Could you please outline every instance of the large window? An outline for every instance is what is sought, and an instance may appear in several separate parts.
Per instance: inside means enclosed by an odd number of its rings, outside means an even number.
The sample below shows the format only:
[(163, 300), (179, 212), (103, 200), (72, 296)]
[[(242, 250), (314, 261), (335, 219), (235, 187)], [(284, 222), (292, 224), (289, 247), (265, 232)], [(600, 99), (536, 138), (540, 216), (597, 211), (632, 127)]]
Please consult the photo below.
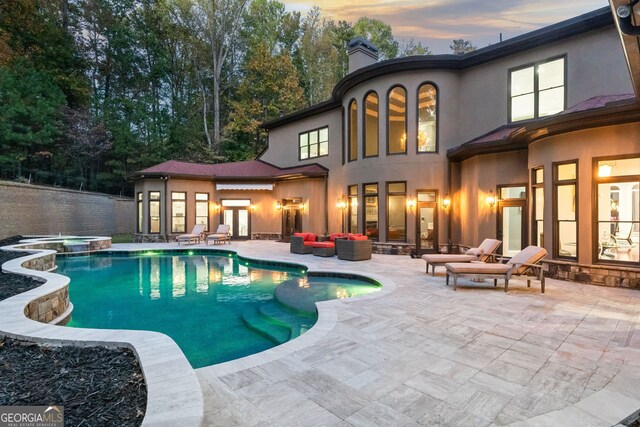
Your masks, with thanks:
[(378, 240), (379, 236), (379, 208), (378, 183), (363, 184), (364, 202), (365, 203), (364, 210), (365, 234), (372, 240)]
[(137, 230), (135, 230), (139, 233), (143, 233), (143, 193), (138, 191), (137, 196)]
[(417, 133), (417, 151), (420, 153), (435, 152), (437, 149), (437, 91), (434, 85), (429, 83), (422, 84), (418, 91), (418, 110)]
[(186, 193), (182, 192), (172, 192), (172, 201), (171, 208), (172, 214), (171, 227), (172, 233), (186, 233)]
[(406, 182), (387, 182), (387, 241), (406, 241)]
[(195, 193), (195, 204), (196, 220), (196, 224), (203, 224), (205, 227), (205, 231), (209, 231), (209, 193)]
[(389, 90), (387, 108), (388, 114), (388, 124), (387, 128), (388, 134), (388, 141), (387, 150), (388, 154), (403, 154), (407, 152), (407, 116), (406, 91), (402, 86), (397, 86)]
[(532, 170), (532, 182), (533, 204), (532, 238), (532, 244), (542, 247), (544, 246), (543, 226), (544, 210), (544, 172), (543, 168), (536, 168)]
[(358, 137), (357, 126), (357, 104), (355, 100), (351, 100), (349, 107), (349, 134), (348, 148), (349, 146), (348, 159), (349, 161), (353, 161), (357, 159), (357, 141)]
[(597, 260), (639, 264), (640, 260), (640, 200), (639, 196), (640, 182), (640, 157), (631, 158), (598, 160), (595, 166), (595, 180), (597, 184), (597, 248)]
[(321, 128), (299, 134), (299, 159), (301, 160), (319, 157), (328, 155), (328, 127)]
[(364, 131), (364, 157), (373, 157), (378, 156), (379, 148), (379, 102), (377, 93), (371, 92), (365, 97), (365, 111), (363, 133)]
[(357, 185), (353, 185), (348, 187), (348, 204), (349, 202), (348, 211), (348, 219), (349, 217), (348, 226), (348, 233), (358, 233), (358, 189)]
[(155, 234), (160, 233), (161, 226), (160, 221), (161, 204), (160, 199), (160, 192), (155, 191), (151, 191), (149, 194), (149, 234)]
[(510, 115), (509, 120), (513, 122), (547, 116), (563, 111), (565, 107), (565, 57), (555, 59), (537, 63), (517, 69), (511, 70), (509, 75), (510, 85)]
[(554, 183), (555, 191), (554, 204), (555, 240), (554, 249), (556, 257), (576, 259), (578, 246), (577, 221), (578, 216), (577, 193), (577, 162), (564, 163), (554, 164)]

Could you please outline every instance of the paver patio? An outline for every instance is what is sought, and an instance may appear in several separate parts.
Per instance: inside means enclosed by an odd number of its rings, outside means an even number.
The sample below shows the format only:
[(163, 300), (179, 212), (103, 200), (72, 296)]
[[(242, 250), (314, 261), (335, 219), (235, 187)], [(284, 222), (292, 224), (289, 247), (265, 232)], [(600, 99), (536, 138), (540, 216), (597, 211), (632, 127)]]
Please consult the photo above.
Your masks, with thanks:
[[(352, 262), (288, 253), (288, 245), (274, 242), (252, 241), (225, 246), (249, 257), (303, 263), (313, 270), (329, 270), (375, 275), (391, 284), (388, 291), (359, 300), (333, 301), (327, 316), (335, 318), (321, 320), (316, 327), (298, 339), (250, 358), (196, 370), (205, 398), (205, 425), (386, 425), (554, 425), (613, 425), (640, 408), (640, 331), (637, 326), (640, 309), (640, 292), (548, 280), (546, 294), (541, 294), (537, 282), (527, 289), (525, 281), (514, 280), (507, 293), (489, 283), (483, 285), (463, 280), (457, 292), (445, 286), (442, 268), (434, 278), (424, 273), (424, 261), (402, 256), (374, 255), (372, 261)], [(144, 247), (169, 247), (166, 243)], [(119, 249), (138, 245), (113, 245)]]

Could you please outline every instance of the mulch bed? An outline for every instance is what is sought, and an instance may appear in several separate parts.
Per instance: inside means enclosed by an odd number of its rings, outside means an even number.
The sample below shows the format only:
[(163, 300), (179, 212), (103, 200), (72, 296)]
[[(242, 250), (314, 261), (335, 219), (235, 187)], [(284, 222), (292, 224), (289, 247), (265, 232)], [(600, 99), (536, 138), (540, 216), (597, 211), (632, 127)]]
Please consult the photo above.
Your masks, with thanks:
[[(43, 282), (30, 277), (10, 273), (0, 272), (0, 301), (15, 295), (22, 293), (40, 286)], [(7, 251), (0, 251), (0, 266), (5, 262), (20, 257), (25, 256), (25, 252)], [(17, 243), (24, 237), (20, 236), (16, 236), (6, 239), (0, 240), (0, 247)]]
[(0, 339), (0, 406), (19, 405), (63, 405), (65, 426), (139, 426), (142, 422), (146, 408), (147, 391), (141, 369), (132, 351), (127, 349), (113, 349), (102, 347), (76, 347), (70, 346), (50, 347), (4, 337)]

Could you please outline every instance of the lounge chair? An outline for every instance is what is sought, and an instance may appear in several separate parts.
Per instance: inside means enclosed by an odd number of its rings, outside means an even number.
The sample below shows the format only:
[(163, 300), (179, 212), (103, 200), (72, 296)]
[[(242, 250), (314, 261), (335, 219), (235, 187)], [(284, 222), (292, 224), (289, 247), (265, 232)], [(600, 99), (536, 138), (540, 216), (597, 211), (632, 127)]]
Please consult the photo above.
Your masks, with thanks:
[(205, 230), (205, 224), (195, 224), (191, 232), (192, 233), (180, 235), (176, 237), (176, 240), (180, 246), (180, 243), (192, 243), (194, 240), (196, 243), (200, 243), (201, 237)]
[(294, 233), (294, 235), (290, 237), (290, 252), (297, 254), (310, 254), (313, 252), (313, 248), (311, 244), (317, 241), (317, 235), (313, 233)]
[(507, 292), (508, 284), (511, 277), (518, 276), (527, 278), (527, 286), (530, 287), (532, 279), (541, 281), (541, 292), (545, 293), (545, 284), (541, 261), (547, 254), (547, 251), (543, 248), (535, 246), (529, 246), (510, 258), (504, 257), (499, 259), (502, 261), (507, 260), (506, 264), (498, 263), (471, 262), (467, 263), (445, 263), (447, 287), (449, 283), (449, 276), (453, 277), (453, 285), (455, 291), (457, 284), (457, 278), (461, 276), (470, 276), (484, 278), (494, 278), (494, 286), (497, 286), (497, 279), (504, 279), (504, 291)]
[(435, 269), (436, 265), (444, 265), (447, 263), (469, 262), (476, 261), (489, 262), (494, 260), (496, 256), (495, 253), (502, 243), (500, 240), (486, 238), (478, 248), (470, 248), (466, 254), (427, 254), (422, 256), (422, 259), (426, 261), (426, 273), (428, 274), (430, 264), (432, 267), (432, 276), (435, 276)]
[(230, 225), (226, 224), (220, 224), (217, 229), (215, 233), (209, 235), (206, 239), (207, 246), (211, 240), (215, 245), (219, 242), (226, 242), (231, 243), (230, 238), (231, 240), (230, 229)]

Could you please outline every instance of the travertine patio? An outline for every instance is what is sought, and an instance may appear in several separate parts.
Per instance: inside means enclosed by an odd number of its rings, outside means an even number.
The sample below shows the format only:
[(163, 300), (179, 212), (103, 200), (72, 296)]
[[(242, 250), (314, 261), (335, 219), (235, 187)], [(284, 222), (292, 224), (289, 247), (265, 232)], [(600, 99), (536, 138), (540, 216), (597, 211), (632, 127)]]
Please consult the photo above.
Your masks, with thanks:
[(547, 280), (547, 292), (542, 295), (536, 282), (529, 289), (523, 281), (513, 281), (505, 295), (503, 288), (463, 281), (457, 292), (445, 286), (441, 268), (435, 278), (424, 273), (424, 262), (407, 257), (375, 255), (371, 261), (351, 262), (288, 253), (288, 245), (274, 242), (245, 242), (224, 246), (250, 257), (305, 263), (311, 270), (331, 270), (372, 275), (388, 284), (386, 290), (362, 300), (338, 300), (320, 304), (320, 321), (310, 332), (285, 345), (248, 358), (197, 370), (205, 400), (205, 425), (395, 425), (562, 425), (613, 425), (640, 408), (640, 332), (636, 326), (640, 310), (640, 292)]

